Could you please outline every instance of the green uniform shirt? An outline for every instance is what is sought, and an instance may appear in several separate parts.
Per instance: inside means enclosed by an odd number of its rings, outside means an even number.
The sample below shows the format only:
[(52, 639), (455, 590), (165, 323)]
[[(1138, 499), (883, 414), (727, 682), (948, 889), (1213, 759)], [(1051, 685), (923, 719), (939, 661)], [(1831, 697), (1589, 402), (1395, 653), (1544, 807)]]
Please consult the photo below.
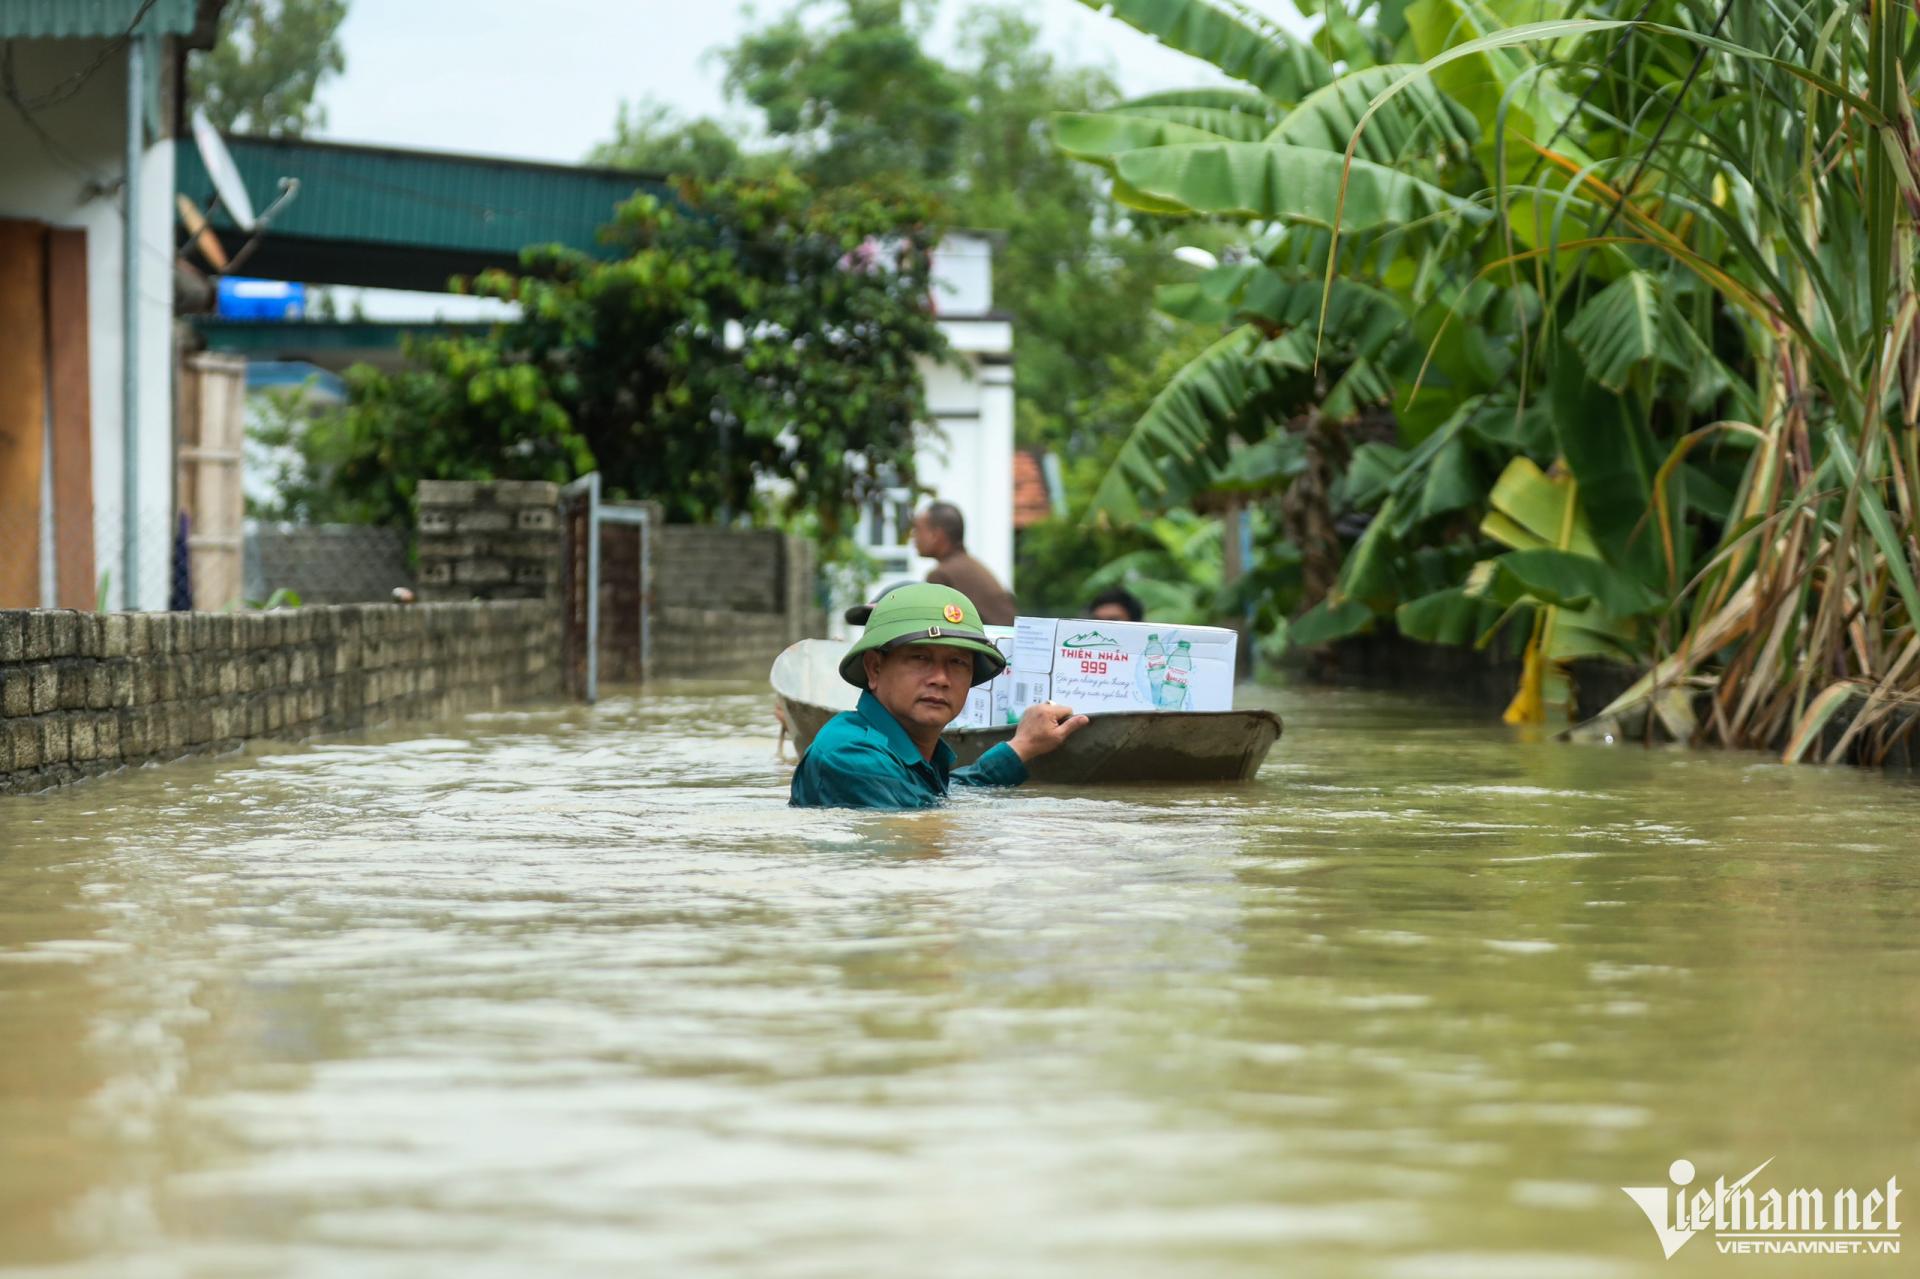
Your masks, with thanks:
[(1029, 772), (1017, 754), (1006, 742), (994, 745), (974, 765), (954, 770), (954, 752), (944, 741), (938, 742), (931, 760), (925, 759), (894, 716), (869, 692), (862, 692), (856, 711), (839, 713), (822, 728), (799, 763), (790, 788), (791, 806), (911, 809), (936, 805), (946, 798), (949, 782), (972, 786), (1014, 786), (1026, 780)]

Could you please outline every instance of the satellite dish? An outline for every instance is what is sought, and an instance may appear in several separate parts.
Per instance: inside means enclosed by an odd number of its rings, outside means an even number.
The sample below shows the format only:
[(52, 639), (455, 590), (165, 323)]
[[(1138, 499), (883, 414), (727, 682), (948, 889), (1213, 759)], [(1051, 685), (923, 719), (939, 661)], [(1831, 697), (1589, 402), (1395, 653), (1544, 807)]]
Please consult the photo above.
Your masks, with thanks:
[(191, 126), (197, 149), (207, 170), (217, 197), (241, 230), (251, 233), (256, 223), (255, 212), (236, 164), (215, 127), (205, 113), (204, 107), (196, 107), (191, 118)]

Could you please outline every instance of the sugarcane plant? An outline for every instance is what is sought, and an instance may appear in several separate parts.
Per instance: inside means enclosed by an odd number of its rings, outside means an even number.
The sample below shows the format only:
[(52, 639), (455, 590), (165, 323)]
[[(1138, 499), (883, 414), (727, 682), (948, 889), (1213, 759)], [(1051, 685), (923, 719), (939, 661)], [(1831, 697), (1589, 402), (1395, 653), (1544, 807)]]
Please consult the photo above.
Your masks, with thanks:
[[(1340, 459), (1327, 501), (1364, 526), (1324, 598), (1291, 628), (1295, 642), (1323, 642), (1390, 618), (1414, 639), (1482, 644), (1516, 626), (1524, 662), (1509, 720), (1588, 713), (1595, 729), (1782, 750), (1787, 759), (1882, 760), (1913, 728), (1920, 691), (1920, 460), (1915, 447), (1920, 375), (1915, 239), (1920, 180), (1911, 87), (1920, 64), (1920, 30), (1909, 2), (1782, 6), (1726, 0), (1603, 0), (1551, 9), (1535, 0), (1300, 1), (1319, 29), (1303, 39), (1230, 0), (1100, 0), (1114, 17), (1214, 66), (1247, 87), (1156, 96), (1055, 124), (1060, 146), (1109, 170), (1116, 194), (1144, 214), (1230, 227), (1230, 261), (1164, 293), (1162, 307), (1224, 335), (1171, 383), (1127, 438), (1094, 506), (1117, 519), (1191, 491), (1241, 446), (1290, 432)], [(1567, 670), (1581, 657), (1634, 663), (1646, 674), (1608, 707), (1577, 707)], [(1394, 438), (1339, 441), (1343, 430), (1390, 408)]]

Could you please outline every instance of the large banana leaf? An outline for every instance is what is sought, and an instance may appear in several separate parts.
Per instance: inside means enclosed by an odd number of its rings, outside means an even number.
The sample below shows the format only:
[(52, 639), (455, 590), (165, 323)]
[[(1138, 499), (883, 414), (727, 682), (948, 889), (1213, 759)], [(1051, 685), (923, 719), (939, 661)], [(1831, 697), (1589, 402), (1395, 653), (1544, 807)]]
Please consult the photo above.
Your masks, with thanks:
[(1337, 213), (1340, 230), (1350, 232), (1407, 224), (1441, 215), (1473, 221), (1486, 220), (1486, 211), (1427, 182), (1369, 161), (1355, 159), (1348, 166), (1340, 153), (1279, 143), (1195, 143), (1144, 148), (1119, 155), (1116, 172), (1128, 186), (1193, 212), (1282, 220), (1332, 227)]
[(1395, 612), (1396, 629), (1405, 637), (1427, 643), (1455, 645), (1469, 645), (1498, 620), (1500, 610), (1485, 601), (1468, 595), (1462, 587), (1452, 587), (1430, 593), (1401, 604)]
[(1485, 563), (1492, 568), (1481, 576), (1478, 595), (1502, 606), (1527, 599), (1575, 611), (1597, 605), (1597, 611), (1618, 619), (1655, 612), (1663, 606), (1663, 597), (1630, 577), (1616, 571), (1597, 559), (1550, 547), (1510, 551)]
[[(1142, 496), (1161, 501), (1170, 490), (1166, 469), (1192, 469), (1226, 461), (1228, 437), (1239, 427), (1270, 412), (1276, 395), (1312, 365), (1310, 344), (1292, 336), (1270, 342), (1252, 325), (1231, 330), (1176, 373), (1131, 430), (1093, 496), (1089, 513), (1127, 524), (1140, 517)], [(1251, 436), (1265, 434), (1263, 421), (1244, 433)]]
[(1095, 113), (1057, 113), (1051, 118), (1055, 144), (1063, 151), (1076, 158), (1107, 164), (1120, 154), (1135, 150), (1172, 144), (1217, 142), (1227, 140), (1221, 135), (1168, 119), (1114, 112)]
[[(1543, 146), (1554, 136), (1557, 124), (1575, 115), (1575, 97), (1560, 90), (1550, 75), (1529, 75), (1516, 89), (1516, 82), (1532, 69), (1535, 59), (1528, 45), (1558, 41), (1580, 32), (1618, 27), (1623, 24), (1530, 21), (1547, 18), (1552, 10), (1534, 0), (1526, 0), (1526, 11), (1509, 22), (1489, 0), (1418, 0), (1405, 10), (1416, 54), (1431, 68), (1432, 83), (1475, 117), (1484, 138), (1491, 142), (1497, 124), (1509, 139), (1526, 139)], [(1554, 145), (1583, 165), (1588, 159), (1563, 134)]]
[(1273, 127), (1267, 114), (1187, 105), (1147, 105), (1116, 108), (1117, 113), (1139, 118), (1155, 118), (1197, 129), (1213, 136), (1232, 141), (1259, 141), (1266, 137)]
[(1554, 354), (1550, 387), (1557, 444), (1578, 484), (1584, 509), (1591, 518), (1600, 554), (1616, 565), (1650, 580), (1658, 580), (1659, 540), (1654, 526), (1653, 485), (1664, 455), (1653, 435), (1642, 396), (1615, 394), (1590, 375), (1580, 354), (1569, 342), (1561, 342)]
[(1211, 3), (1207, 0), (1082, 0), (1089, 8), (1106, 11), (1168, 47), (1210, 63), (1229, 76), (1252, 85), (1268, 97), (1283, 103), (1294, 103), (1333, 77), (1326, 59), (1310, 45), (1300, 42), (1281, 28), (1236, 5)]
[(1481, 525), (1482, 533), (1515, 549), (1553, 546), (1598, 559), (1599, 551), (1570, 477), (1550, 478), (1528, 458), (1518, 456), (1510, 461), (1489, 495), (1490, 512)]
[(1663, 295), (1654, 275), (1637, 269), (1622, 276), (1586, 302), (1566, 329), (1567, 338), (1582, 354), (1593, 380), (1615, 392), (1626, 390), (1628, 376), (1638, 367), (1656, 364), (1683, 371), (1699, 353), (1685, 335), (1685, 322)]
[[(1370, 121), (1355, 150), (1356, 156), (1383, 165), (1405, 164), (1421, 156), (1444, 150), (1464, 150), (1472, 145), (1478, 132), (1474, 119), (1427, 81), (1419, 80), (1409, 85)], [(1372, 99), (1417, 69), (1410, 65), (1386, 64), (1350, 72), (1304, 98), (1275, 127), (1266, 140), (1344, 153)]]
[(1228, 113), (1266, 122), (1260, 137), (1271, 129), (1282, 113), (1282, 109), (1264, 94), (1247, 89), (1207, 87), (1183, 90), (1164, 91), (1129, 99), (1117, 105), (1113, 110), (1131, 114), (1145, 114), (1160, 110), (1193, 110)]

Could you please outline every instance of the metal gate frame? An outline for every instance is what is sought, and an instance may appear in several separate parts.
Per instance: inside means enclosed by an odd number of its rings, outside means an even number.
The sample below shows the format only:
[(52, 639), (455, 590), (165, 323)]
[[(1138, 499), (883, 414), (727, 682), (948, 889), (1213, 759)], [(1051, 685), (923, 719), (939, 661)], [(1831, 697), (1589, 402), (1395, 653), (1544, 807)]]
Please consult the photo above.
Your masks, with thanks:
[(651, 670), (651, 520), (646, 508), (603, 504), (600, 474), (596, 470), (569, 483), (561, 491), (561, 508), (566, 535), (565, 596), (566, 673), (569, 684), (574, 683), (576, 666), (575, 641), (579, 642), (585, 662), (578, 692), (586, 703), (596, 702), (598, 694), (601, 560), (601, 529), (605, 524), (634, 526), (639, 539), (639, 568), (642, 584), (639, 609), (639, 666), (642, 680)]

